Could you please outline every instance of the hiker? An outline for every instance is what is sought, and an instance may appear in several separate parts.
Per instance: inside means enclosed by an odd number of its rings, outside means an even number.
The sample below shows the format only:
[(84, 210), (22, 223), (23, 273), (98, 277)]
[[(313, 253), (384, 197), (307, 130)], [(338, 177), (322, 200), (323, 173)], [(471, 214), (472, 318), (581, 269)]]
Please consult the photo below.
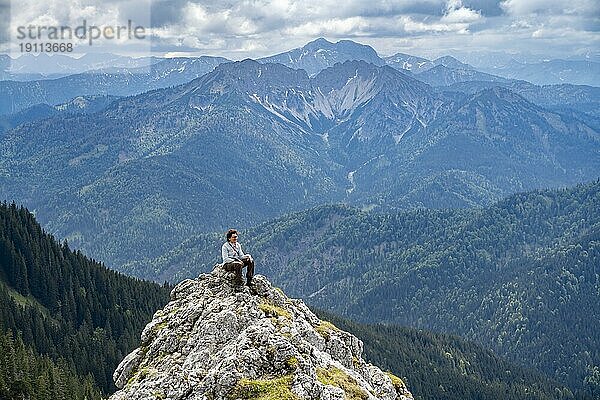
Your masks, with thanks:
[(254, 274), (254, 260), (250, 254), (245, 254), (241, 248), (241, 244), (237, 241), (238, 237), (238, 232), (234, 229), (229, 229), (226, 234), (227, 242), (223, 244), (222, 248), (223, 268), (227, 271), (235, 273), (235, 282), (238, 286), (243, 284), (242, 274), (242, 270), (245, 266), (247, 267), (246, 276), (246, 285), (250, 286), (252, 282), (252, 278)]

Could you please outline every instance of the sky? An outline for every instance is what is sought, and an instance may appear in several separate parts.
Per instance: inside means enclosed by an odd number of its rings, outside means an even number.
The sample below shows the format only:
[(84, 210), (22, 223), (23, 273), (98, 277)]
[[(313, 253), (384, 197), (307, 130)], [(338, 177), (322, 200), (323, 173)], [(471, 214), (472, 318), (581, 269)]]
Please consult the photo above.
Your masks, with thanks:
[(257, 58), (289, 50), (322, 36), (331, 41), (348, 39), (373, 46), (380, 55), (391, 55), (400, 52), (431, 58), (443, 55), (465, 52), (490, 51), (538, 55), (550, 58), (561, 58), (600, 52), (600, 0), (427, 0), (423, 1), (401, 0), (251, 0), (233, 1), (211, 0), (45, 0), (0, 0), (1, 25), (0, 48), (5, 53), (15, 49), (16, 26), (48, 26), (75, 25), (85, 18), (90, 25), (113, 26), (125, 23), (130, 19), (145, 28), (145, 41), (98, 39), (93, 46), (78, 46), (80, 52), (108, 51), (131, 55), (143, 55), (150, 52), (155, 55), (206, 55), (223, 56), (230, 59)]

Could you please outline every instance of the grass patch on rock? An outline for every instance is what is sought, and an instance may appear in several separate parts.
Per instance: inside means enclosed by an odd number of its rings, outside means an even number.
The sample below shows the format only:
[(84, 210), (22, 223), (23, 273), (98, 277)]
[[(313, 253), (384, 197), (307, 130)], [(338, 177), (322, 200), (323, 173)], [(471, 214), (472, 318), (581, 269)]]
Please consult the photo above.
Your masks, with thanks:
[(358, 384), (356, 380), (340, 369), (335, 367), (326, 368), (317, 368), (316, 374), (318, 381), (325, 385), (329, 385), (341, 388), (345, 393), (345, 400), (367, 400), (369, 396)]
[(395, 388), (397, 393), (402, 393), (406, 390), (406, 386), (401, 378), (400, 378), (396, 376), (392, 373), (388, 371), (386, 373), (390, 378), (394, 387)]
[(291, 319), (291, 315), (290, 312), (278, 306), (271, 303), (265, 302), (263, 302), (259, 304), (259, 309), (264, 312), (267, 316), (276, 318), (280, 316), (287, 318), (287, 319)]
[(278, 378), (252, 380), (245, 378), (243, 378), (238, 382), (233, 391), (229, 396), (230, 399), (265, 400), (300, 400), (291, 390), (293, 379), (293, 375), (286, 375)]
[(315, 327), (315, 329), (320, 335), (326, 339), (329, 339), (332, 331), (339, 331), (339, 330), (336, 326), (331, 323), (327, 321), (321, 321), (319, 325)]

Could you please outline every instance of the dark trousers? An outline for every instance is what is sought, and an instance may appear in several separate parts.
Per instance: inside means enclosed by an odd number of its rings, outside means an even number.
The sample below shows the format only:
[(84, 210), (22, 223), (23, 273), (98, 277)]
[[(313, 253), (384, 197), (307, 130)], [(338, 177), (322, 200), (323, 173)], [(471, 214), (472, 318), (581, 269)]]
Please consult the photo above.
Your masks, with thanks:
[(235, 280), (237, 284), (243, 284), (242, 273), (242, 269), (247, 266), (246, 274), (246, 278), (247, 282), (251, 281), (254, 274), (254, 263), (253, 259), (249, 258), (250, 259), (246, 259), (239, 261), (235, 261), (223, 264), (223, 267), (226, 271), (235, 273)]

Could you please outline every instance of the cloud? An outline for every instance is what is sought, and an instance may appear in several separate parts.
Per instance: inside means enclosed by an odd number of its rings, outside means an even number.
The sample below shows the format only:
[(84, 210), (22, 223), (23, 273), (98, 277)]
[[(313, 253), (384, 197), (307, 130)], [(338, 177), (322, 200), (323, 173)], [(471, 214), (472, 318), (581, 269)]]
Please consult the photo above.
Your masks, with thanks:
[(503, 0), (463, 0), (463, 4), (468, 8), (479, 11), (484, 17), (488, 17), (501, 16), (504, 12), (500, 5)]
[(317, 36), (331, 36), (366, 35), (371, 29), (369, 22), (364, 17), (352, 17), (343, 19), (335, 18), (317, 21), (312, 21), (296, 26), (284, 29), (283, 32), (287, 35), (299, 35), (304, 37)]
[(569, 15), (596, 16), (600, 15), (600, 3), (595, 0), (570, 0), (566, 1), (562, 0), (506, 0), (501, 2), (500, 6), (508, 15), (519, 16), (535, 14)]
[[(19, 44), (30, 42), (33, 39), (19, 38), (18, 27), (32, 28), (33, 37), (39, 41), (55, 40), (50, 37), (50, 27), (57, 28), (59, 33), (62, 27), (66, 27), (73, 31), (85, 23), (86, 39), (80, 40), (72, 36), (67, 42), (73, 44), (73, 55), (94, 51), (111, 52), (117, 53), (121, 51), (130, 54), (148, 55), (150, 51), (150, 41), (141, 39), (128, 40), (127, 26), (130, 19), (132, 28), (139, 26), (145, 28), (150, 26), (150, 0), (132, 0), (128, 1), (116, 0), (95, 0), (79, 1), (47, 0), (42, 2), (35, 0), (21, 0), (12, 2), (10, 9), (8, 36), (9, 41), (3, 46), (5, 51), (17, 56), (21, 54)], [(112, 32), (116, 32), (118, 26), (126, 28), (118, 30), (120, 38), (103, 36), (101, 32), (111, 32), (109, 27), (113, 28)], [(92, 28), (97, 36), (93, 40), (94, 47), (89, 45), (92, 34)], [(69, 38), (69, 32), (63, 35)]]
[[(175, 1), (179, 11), (170, 10), (163, 18), (153, 17), (154, 48), (163, 48), (169, 45), (178, 46), (171, 51), (180, 51), (184, 47), (198, 46), (196, 50), (235, 58), (264, 56), (279, 51), (289, 50), (291, 46), (300, 46), (316, 37), (325, 36), (333, 40), (347, 38), (374, 38), (383, 37), (394, 38), (411, 37), (432, 33), (453, 33), (461, 35), (468, 34), (470, 26), (484, 19), (477, 11), (461, 6), (448, 8), (447, 0), (428, 0), (424, 1), (354, 0), (342, 1), (334, 0), (243, 0), (233, 3), (222, 0), (207, 1), (203, 0), (185, 1)], [(166, 6), (160, 1), (153, 9), (160, 10)], [(224, 45), (220, 50), (216, 44), (224, 41)]]
[(401, 19), (403, 28), (405, 32), (412, 33), (433, 33), (448, 32), (467, 33), (469, 24), (464, 23), (428, 23), (421, 21), (416, 21), (409, 17), (402, 17)]
[(546, 1), (534, 0), (433, 0), (421, 1), (353, 0), (344, 1), (334, 0), (244, 0), (233, 3), (223, 0), (195, 0), (184, 2), (174, 2), (180, 6), (181, 12), (170, 11), (168, 17), (181, 16), (166, 28), (157, 32), (157, 42), (161, 45), (175, 42), (181, 47), (197, 45), (198, 51), (212, 51), (227, 57), (259, 57), (301, 46), (316, 37), (323, 36), (333, 40), (349, 38), (376, 45), (377, 50), (389, 53), (399, 51), (398, 46), (412, 46), (416, 43), (427, 43), (428, 48), (447, 46), (459, 47), (469, 44), (483, 49), (487, 43), (499, 49), (547, 51), (553, 47), (546, 43), (544, 49), (538, 45), (540, 39), (559, 35), (559, 23), (568, 23), (571, 29), (567, 36), (570, 40), (582, 40), (577, 46), (587, 46), (594, 41), (583, 32), (596, 25), (585, 12), (593, 12), (594, 2), (577, 0), (567, 8), (562, 2), (550, 0), (550, 6), (546, 8)]
[(209, 12), (203, 5), (192, 3), (188, 3), (185, 8), (183, 22), (187, 31), (194, 34), (205, 34), (248, 35), (259, 32), (259, 27), (252, 19), (245, 16), (233, 13), (232, 10), (221, 10), (214, 12)]
[(449, 23), (474, 23), (482, 20), (483, 19), (482, 15), (478, 12), (469, 8), (463, 6), (461, 0), (449, 0), (446, 8), (446, 12), (441, 19), (442, 22)]
[(151, 27), (162, 27), (177, 23), (183, 18), (183, 12), (184, 8), (188, 2), (188, 0), (153, 0), (151, 4)]
[(8, 43), (9, 39), (10, 27), (10, 0), (0, 0), (0, 46), (5, 45), (3, 44)]
[[(569, 48), (598, 47), (600, 3), (596, 0), (345, 0), (151, 0), (134, 0), (44, 0), (19, 0), (19, 7), (13, 10), (12, 22), (61, 23), (84, 17), (99, 24), (121, 22), (131, 16), (144, 21), (152, 37), (152, 49), (161, 54), (171, 52), (218, 55), (231, 58), (260, 57), (301, 46), (316, 37), (323, 36), (333, 41), (347, 38), (373, 45), (379, 51), (387, 54), (413, 49), (422, 51), (432, 49), (439, 52), (469, 46), (480, 48), (492, 47), (509, 51), (561, 52)], [(0, 0), (0, 12), (3, 6), (9, 0)]]

